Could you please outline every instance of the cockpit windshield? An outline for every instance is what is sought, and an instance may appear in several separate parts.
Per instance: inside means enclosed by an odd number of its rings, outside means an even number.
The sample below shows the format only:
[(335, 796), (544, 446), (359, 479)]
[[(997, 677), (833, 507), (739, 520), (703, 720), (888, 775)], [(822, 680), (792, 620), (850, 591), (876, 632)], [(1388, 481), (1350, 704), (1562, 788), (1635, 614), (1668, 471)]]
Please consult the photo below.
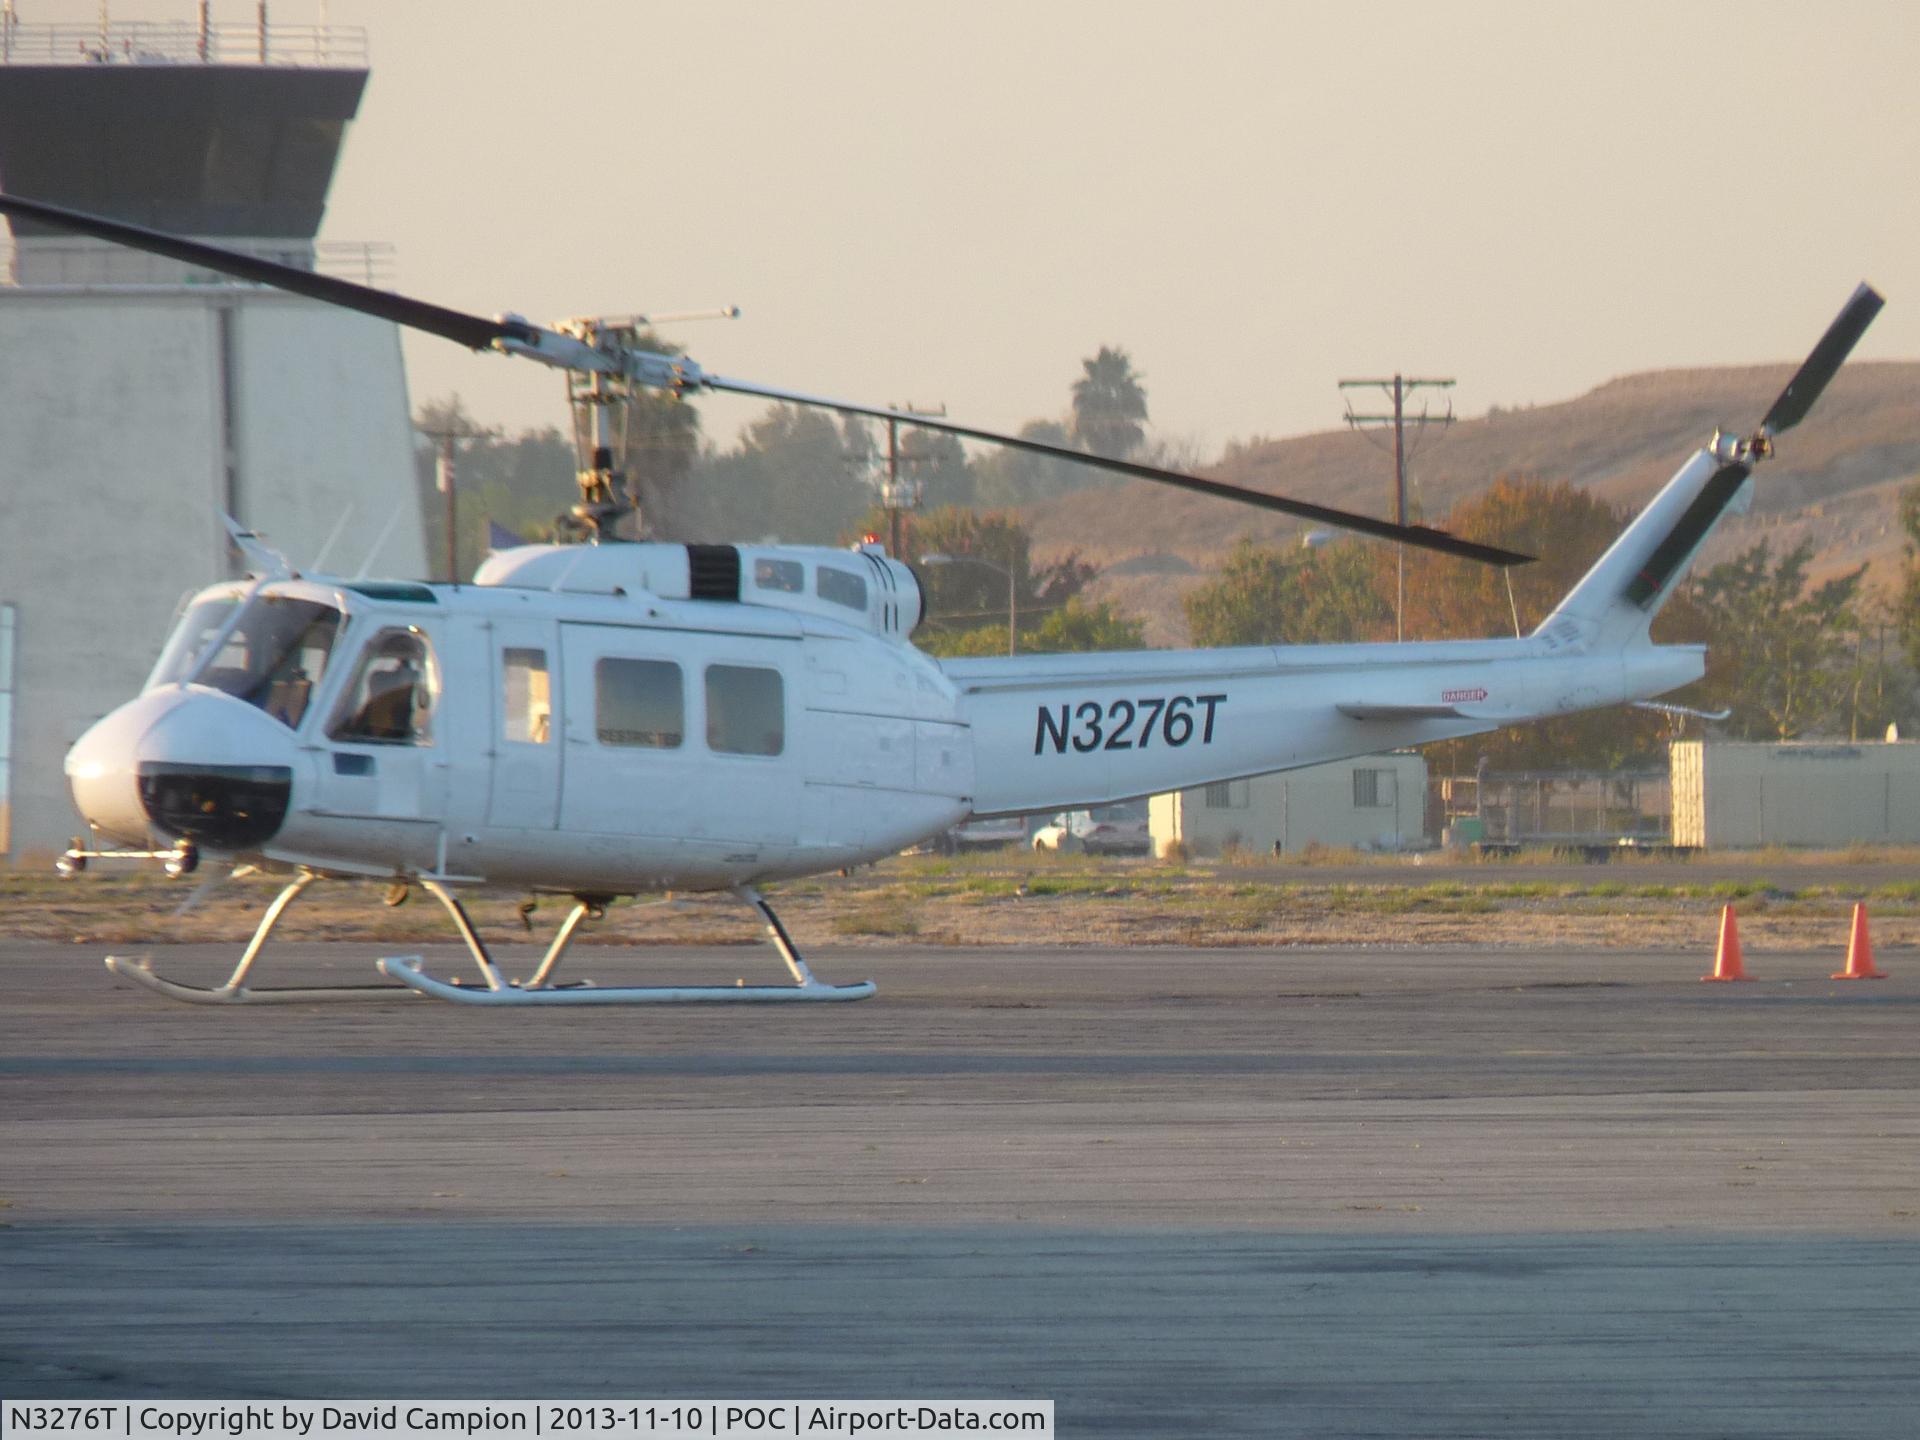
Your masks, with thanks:
[(149, 683), (149, 688), (190, 680), (242, 698), (292, 728), (298, 728), (313, 692), (322, 679), (343, 622), (341, 611), (324, 603), (275, 594), (257, 594), (246, 600), (238, 593), (207, 598), (193, 605), (178, 624)]

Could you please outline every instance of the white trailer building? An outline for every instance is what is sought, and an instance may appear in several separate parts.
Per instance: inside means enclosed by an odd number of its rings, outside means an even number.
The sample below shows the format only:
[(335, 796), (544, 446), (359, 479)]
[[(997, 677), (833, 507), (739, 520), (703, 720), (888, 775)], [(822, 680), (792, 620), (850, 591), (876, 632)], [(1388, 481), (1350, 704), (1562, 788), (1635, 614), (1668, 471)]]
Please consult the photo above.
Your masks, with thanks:
[(1213, 856), (1228, 848), (1278, 855), (1297, 853), (1312, 845), (1388, 850), (1413, 848), (1425, 839), (1427, 764), (1418, 752), (1395, 752), (1214, 784), (1151, 797), (1149, 823), (1155, 855), (1164, 856), (1176, 842), (1194, 856)]
[(1672, 836), (1674, 845), (1725, 848), (1780, 846), (1832, 847), (1861, 843), (1920, 843), (1920, 742), (1844, 742), (1737, 743), (1677, 741), (1670, 748), (1673, 807)]

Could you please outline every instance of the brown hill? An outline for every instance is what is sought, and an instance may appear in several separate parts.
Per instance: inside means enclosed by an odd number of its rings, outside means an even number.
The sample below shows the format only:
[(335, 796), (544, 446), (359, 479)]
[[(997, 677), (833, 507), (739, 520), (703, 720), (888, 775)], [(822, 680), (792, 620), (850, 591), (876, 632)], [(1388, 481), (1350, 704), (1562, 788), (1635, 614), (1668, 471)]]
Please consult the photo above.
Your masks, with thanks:
[[(1505, 475), (1569, 480), (1624, 508), (1638, 507), (1720, 425), (1742, 430), (1755, 424), (1793, 372), (1784, 365), (1653, 372), (1616, 379), (1568, 402), (1492, 412), (1425, 435), (1409, 464), (1410, 503), (1437, 522), (1454, 503)], [(1920, 362), (1856, 362), (1841, 373), (1810, 418), (1782, 439), (1777, 456), (1761, 470), (1752, 512), (1723, 522), (1701, 560), (1710, 565), (1767, 536), (1780, 549), (1813, 537), (1820, 578), (1868, 562), (1873, 586), (1896, 584), (1904, 549), (1896, 501), (1902, 486), (1920, 475)], [(1272, 544), (1293, 543), (1304, 527), (1295, 521), (1138, 481), (1080, 492), (1028, 511), (1037, 547), (1045, 552), (1075, 549), (1104, 568), (1096, 593), (1145, 618), (1153, 644), (1184, 643), (1179, 596), (1204, 579), (1242, 534)], [(1236, 447), (1209, 473), (1235, 483), (1380, 515), (1391, 514), (1391, 458), (1367, 438), (1342, 430)]]

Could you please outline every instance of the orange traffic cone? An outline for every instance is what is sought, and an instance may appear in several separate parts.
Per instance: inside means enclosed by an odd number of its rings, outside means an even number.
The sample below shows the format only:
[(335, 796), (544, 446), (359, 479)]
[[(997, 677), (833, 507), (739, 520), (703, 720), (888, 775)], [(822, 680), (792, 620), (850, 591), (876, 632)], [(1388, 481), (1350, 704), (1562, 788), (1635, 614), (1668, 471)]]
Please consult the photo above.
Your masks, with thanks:
[(1741, 949), (1733, 907), (1729, 904), (1724, 906), (1713, 974), (1701, 977), (1703, 982), (1724, 981), (1745, 981), (1751, 978), (1744, 971)]
[(1845, 970), (1829, 977), (1839, 980), (1887, 978), (1885, 972), (1879, 971), (1874, 964), (1866, 914), (1863, 904), (1855, 903), (1849, 947)]

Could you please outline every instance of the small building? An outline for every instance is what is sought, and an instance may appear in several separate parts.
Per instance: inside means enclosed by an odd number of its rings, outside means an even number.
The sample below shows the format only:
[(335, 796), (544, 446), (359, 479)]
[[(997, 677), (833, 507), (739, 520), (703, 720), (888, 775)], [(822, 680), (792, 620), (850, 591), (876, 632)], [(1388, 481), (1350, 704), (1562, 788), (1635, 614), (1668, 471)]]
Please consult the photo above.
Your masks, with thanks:
[(1672, 835), (1675, 845), (1726, 848), (1773, 846), (1842, 846), (1857, 843), (1920, 843), (1920, 742), (1841, 742), (1744, 743), (1677, 741), (1670, 748), (1673, 807)]
[(1356, 758), (1245, 779), (1224, 781), (1151, 797), (1148, 823), (1156, 856), (1162, 856), (1177, 842), (1194, 856), (1213, 856), (1230, 847), (1266, 854), (1293, 854), (1313, 845), (1390, 850), (1413, 848), (1425, 839), (1427, 769), (1424, 757), (1414, 751)]

